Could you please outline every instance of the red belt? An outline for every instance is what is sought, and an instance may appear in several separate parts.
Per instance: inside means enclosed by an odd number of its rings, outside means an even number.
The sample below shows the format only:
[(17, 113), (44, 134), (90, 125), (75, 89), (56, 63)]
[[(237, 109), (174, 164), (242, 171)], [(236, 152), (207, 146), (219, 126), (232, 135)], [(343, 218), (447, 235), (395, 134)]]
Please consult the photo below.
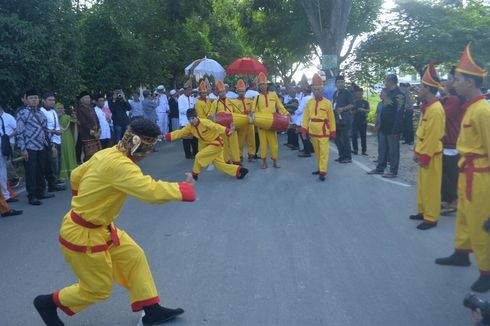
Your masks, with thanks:
[[(84, 253), (90, 251), (93, 253), (105, 251), (109, 248), (110, 245), (119, 246), (120, 242), (117, 232), (117, 230), (112, 223), (108, 227), (111, 234), (111, 240), (107, 241), (106, 244), (94, 246), (84, 246), (76, 245), (70, 242), (59, 236), (59, 242), (66, 247), (71, 250)], [(85, 220), (73, 211), (71, 211), (70, 216), (73, 222), (83, 227), (92, 229), (102, 227), (102, 225), (97, 225), (89, 222)]]
[(471, 153), (463, 155), (464, 160), (460, 168), (460, 173), (465, 173), (466, 179), (466, 197), (470, 202), (472, 199), (473, 177), (474, 173), (490, 173), (490, 167), (478, 168), (474, 167), (474, 160), (480, 158), (484, 158), (488, 155), (476, 154)]
[(329, 127), (328, 119), (311, 118), (311, 122), (322, 122), (324, 123), (322, 128), (323, 134), (323, 136), (327, 136), (327, 131)]

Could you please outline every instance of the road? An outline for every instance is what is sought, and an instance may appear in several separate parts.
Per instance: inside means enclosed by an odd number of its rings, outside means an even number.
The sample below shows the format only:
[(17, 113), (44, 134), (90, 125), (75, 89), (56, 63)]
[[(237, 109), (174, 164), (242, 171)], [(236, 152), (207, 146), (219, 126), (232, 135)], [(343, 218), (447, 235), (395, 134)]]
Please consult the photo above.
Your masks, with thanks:
[[(215, 171), (203, 171), (196, 186), (198, 199), (195, 203), (172, 203), (165, 205), (147, 205), (132, 198), (128, 200), (116, 224), (128, 232), (146, 251), (163, 304), (170, 307), (183, 307), (187, 312), (169, 325), (282, 325), (396, 325), (400, 326), (469, 325), (469, 311), (462, 306), (462, 299), (477, 276), (477, 267), (455, 268), (437, 266), (433, 262), (434, 258), (452, 253), (454, 217), (443, 217), (438, 227), (427, 231), (415, 230), (416, 223), (407, 218), (415, 209), (415, 188), (387, 182), (366, 174), (362, 167), (371, 164), (362, 157), (356, 158), (358, 164), (341, 165), (331, 160), (336, 156), (332, 151), (327, 182), (320, 183), (311, 173), (315, 168), (315, 159), (296, 158), (296, 153), (280, 146), (282, 169), (259, 170), (259, 163), (245, 163), (251, 173), (243, 180), (237, 180)], [(36, 294), (52, 292), (76, 280), (58, 248), (57, 239), (61, 219), (69, 207), (70, 195), (67, 190), (39, 207), (27, 206), (25, 196), (12, 207), (26, 210), (23, 216), (0, 219), (0, 294), (0, 325), (43, 325), (31, 304)], [(112, 297), (71, 318), (59, 313), (67, 325), (137, 325), (140, 314), (131, 312), (126, 291), (115, 285)], [(154, 177), (172, 181), (181, 181), (193, 162), (184, 159), (181, 143), (161, 144), (160, 150), (141, 163), (142, 169)]]

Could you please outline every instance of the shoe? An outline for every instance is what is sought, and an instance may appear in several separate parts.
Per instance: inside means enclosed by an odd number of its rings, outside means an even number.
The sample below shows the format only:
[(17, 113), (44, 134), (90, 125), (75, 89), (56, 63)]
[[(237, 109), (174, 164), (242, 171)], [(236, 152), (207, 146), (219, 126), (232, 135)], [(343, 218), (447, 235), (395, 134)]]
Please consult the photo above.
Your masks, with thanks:
[(311, 154), (298, 154), (298, 157), (311, 157)]
[(410, 214), (409, 219), (414, 220), (423, 220), (424, 218), (423, 214), (421, 213), (416, 213), (418, 214), (411, 215)]
[(440, 214), (443, 216), (447, 216), (452, 214), (456, 212), (457, 212), (457, 208), (447, 207), (449, 208), (445, 208), (441, 209), (441, 210)]
[(301, 153), (304, 153), (304, 149), (302, 149), (298, 151)]
[(64, 324), (59, 318), (57, 314), (57, 307), (53, 299), (53, 294), (47, 295), (40, 295), (35, 298), (33, 303), (36, 309), (45, 323), (50, 326), (64, 326)]
[(358, 152), (356, 151), (351, 151), (352, 154), (357, 155), (358, 155)]
[(12, 197), (8, 199), (5, 201), (8, 203), (18, 202), (18, 198)]
[(273, 167), (276, 168), (281, 168), (280, 164), (276, 161), (278, 160), (273, 160)]
[(313, 173), (312, 171), (312, 175), (318, 175), (321, 173), (318, 171), (314, 171)]
[(338, 158), (333, 161), (340, 162), (341, 159), (339, 158)]
[(261, 169), (265, 169), (269, 167), (268, 166), (266, 160), (262, 160), (261, 166), (260, 167)]
[(22, 210), (18, 210), (10, 209), (8, 212), (0, 214), (2, 218), (3, 217), (7, 217), (11, 216), (22, 215), (23, 213), (23, 211)]
[(417, 227), (417, 229), (422, 230), (426, 230), (437, 226), (437, 223), (429, 223), (424, 222), (420, 223)]
[(29, 199), (29, 201), (28, 201), (30, 205), (38, 206), (42, 205), (42, 202), (40, 200), (36, 199)]
[(198, 174), (192, 173), (192, 176), (195, 181), (199, 180), (198, 179)]
[(299, 150), (299, 147), (297, 146), (291, 146), (290, 149), (293, 150)]
[(344, 164), (348, 163), (352, 163), (352, 159), (343, 159), (345, 160), (341, 160), (338, 162)]
[(37, 197), (39, 199), (47, 199), (55, 197), (55, 195), (53, 194), (43, 194)]
[(380, 175), (384, 173), (384, 171), (380, 170), (379, 170), (375, 168), (375, 169), (372, 170), (367, 172), (367, 174), (371, 175), (378, 174)]
[(479, 279), (471, 286), (471, 290), (480, 293), (486, 292), (490, 290), (490, 275), (480, 275)]
[(242, 168), (239, 169), (239, 175), (235, 178), (239, 179), (242, 179), (247, 175), (248, 171), (248, 169), (242, 167)]
[(20, 182), (22, 178), (20, 177), (16, 178), (15, 178), (10, 181), (10, 184), (12, 188), (18, 187), (20, 184)]
[(465, 252), (454, 252), (451, 256), (435, 259), (435, 263), (440, 265), (455, 266), (462, 266), (464, 267), (472, 265), (469, 259), (469, 253)]
[(63, 191), (67, 189), (65, 188), (67, 187), (58, 185), (54, 185), (49, 187), (48, 188), (48, 192), (54, 192)]
[(320, 175), (319, 178), (320, 181), (325, 181), (326, 178), (325, 175)]
[(397, 175), (390, 172), (391, 173), (387, 173), (381, 176), (384, 178), (389, 178), (387, 179), (396, 178), (397, 176)]
[(145, 308), (145, 316), (143, 316), (142, 321), (144, 326), (155, 325), (159, 325), (165, 322), (173, 319), (179, 315), (183, 314), (184, 310), (180, 308), (175, 309), (171, 309), (160, 306), (158, 306), (159, 309), (153, 312), (147, 314), (146, 312), (147, 308)]
[(366, 152), (362, 152), (363, 157), (364, 156), (368, 156), (368, 154)]

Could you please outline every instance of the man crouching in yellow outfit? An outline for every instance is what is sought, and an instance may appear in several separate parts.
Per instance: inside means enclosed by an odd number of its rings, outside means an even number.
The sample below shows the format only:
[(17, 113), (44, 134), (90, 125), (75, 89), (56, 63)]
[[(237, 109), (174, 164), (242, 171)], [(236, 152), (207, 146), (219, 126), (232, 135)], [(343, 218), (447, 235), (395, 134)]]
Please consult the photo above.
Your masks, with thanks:
[(235, 131), (233, 125), (229, 128), (222, 126), (207, 119), (199, 119), (195, 109), (188, 109), (186, 113), (189, 123), (184, 128), (165, 134), (165, 140), (169, 142), (191, 135), (199, 139), (202, 144), (202, 149), (196, 155), (192, 171), (192, 175), (195, 180), (198, 180), (198, 176), (202, 168), (207, 166), (212, 163), (221, 172), (232, 176), (236, 176), (237, 179), (243, 179), (248, 172), (248, 169), (244, 168), (239, 165), (229, 164), (224, 161), (224, 156), (223, 149), (224, 143), (222, 135), (230, 136)]
[(173, 183), (153, 180), (150, 176), (143, 175), (142, 170), (134, 163), (141, 160), (152, 151), (160, 133), (159, 127), (145, 118), (132, 122), (117, 146), (100, 151), (88, 161), (74, 170), (71, 175), (72, 199), (72, 208), (63, 219), (59, 237), (60, 246), (66, 260), (80, 281), (50, 295), (41, 295), (35, 298), (34, 305), (44, 321), (49, 326), (63, 325), (57, 314), (57, 307), (70, 316), (81, 311), (94, 303), (107, 299), (111, 294), (113, 280), (129, 290), (132, 311), (145, 310), (145, 315), (142, 320), (144, 325), (156, 325), (184, 313), (182, 309), (170, 309), (160, 306), (157, 290), (144, 252), (128, 234), (114, 226), (113, 222), (117, 217), (128, 195), (135, 197), (148, 203), (162, 204), (171, 201), (182, 201), (191, 202), (195, 200), (195, 196), (192, 176), (188, 175), (187, 182)]

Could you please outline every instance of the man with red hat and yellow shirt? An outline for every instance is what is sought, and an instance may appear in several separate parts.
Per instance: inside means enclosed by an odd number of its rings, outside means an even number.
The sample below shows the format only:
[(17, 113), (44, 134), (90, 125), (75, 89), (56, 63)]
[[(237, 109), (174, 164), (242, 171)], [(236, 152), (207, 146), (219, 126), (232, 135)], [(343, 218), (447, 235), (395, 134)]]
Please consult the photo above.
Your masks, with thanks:
[[(217, 82), (216, 87), (218, 94), (219, 98), (212, 103), (212, 109), (211, 109), (214, 113), (225, 112), (230, 113), (239, 112), (234, 104), (231, 99), (227, 98), (226, 93), (226, 89), (224, 84), (221, 80)], [(238, 139), (237, 133), (233, 133), (229, 135), (225, 135), (224, 140), (224, 158), (225, 162), (232, 162), (233, 164), (240, 165), (240, 155)]]
[(424, 221), (416, 227), (420, 230), (426, 230), (436, 226), (439, 220), (441, 204), (442, 162), (442, 139), (445, 133), (445, 113), (442, 105), (436, 95), (438, 90), (442, 88), (433, 65), (429, 64), (425, 72), (421, 81), (421, 85), (418, 91), (419, 98), (422, 102), (421, 107), (422, 114), (416, 134), (416, 142), (414, 150), (414, 161), (418, 163), (419, 167), (417, 187), (417, 200), (418, 214), (410, 216), (410, 219)]
[[(255, 128), (253, 124), (249, 124), (244, 127), (237, 130), (238, 134), (238, 138), (240, 158), (242, 159), (243, 147), (246, 141), (248, 150), (248, 161), (252, 162), (255, 156), (256, 149), (255, 136)], [(251, 113), (253, 101), (252, 99), (245, 98), (246, 88), (245, 82), (241, 79), (238, 81), (236, 86), (238, 95), (237, 99), (232, 100), (238, 112), (247, 115)]]
[(231, 128), (227, 128), (208, 119), (202, 119), (198, 118), (195, 109), (189, 109), (187, 112), (187, 118), (190, 122), (183, 128), (166, 134), (164, 139), (168, 142), (173, 141), (191, 135), (199, 139), (203, 144), (203, 148), (196, 155), (192, 171), (192, 175), (196, 181), (201, 169), (213, 163), (220, 172), (237, 177), (237, 179), (243, 179), (248, 172), (248, 169), (244, 168), (239, 165), (229, 164), (224, 161), (223, 156), (223, 148), (224, 142), (222, 136), (228, 136), (234, 133), (234, 126), (232, 123)]
[[(252, 112), (262, 112), (275, 113), (277, 109), (281, 115), (290, 115), (278, 97), (276, 93), (268, 91), (267, 78), (264, 73), (260, 72), (258, 76), (258, 85), (260, 93), (254, 100), (252, 108)], [(260, 143), (260, 154), (262, 161), (261, 169), (267, 168), (267, 149), (270, 148), (271, 156), (274, 168), (279, 168), (280, 166), (278, 162), (278, 145), (277, 132), (273, 130), (266, 130), (259, 127), (258, 131)]]
[[(200, 82), (198, 89), (200, 98), (196, 102), (195, 107), (198, 118), (203, 119), (210, 119), (214, 114), (212, 107), (212, 101), (208, 99), (208, 88), (206, 83), (204, 80)], [(203, 142), (198, 138), (198, 151), (202, 149), (204, 146)]]
[(456, 147), (461, 156), (459, 163), (460, 173), (458, 181), (458, 207), (456, 220), (455, 251), (450, 257), (436, 259), (437, 264), (443, 265), (470, 266), (469, 253), (474, 252), (481, 276), (470, 288), (476, 292), (485, 292), (490, 290), (490, 238), (483, 228), (483, 225), (490, 215), (490, 105), (486, 100), (480, 89), (484, 78), (487, 74), (483, 64), (472, 57), (469, 44), (465, 50), (456, 68), (454, 87), (459, 95), (464, 96), (467, 100), (463, 107), (466, 111), (462, 121), (462, 126)]
[(331, 138), (335, 138), (336, 132), (336, 124), (331, 102), (323, 97), (323, 82), (321, 78), (318, 74), (314, 74), (312, 82), (312, 89), (314, 96), (307, 103), (304, 111), (301, 129), (302, 134), (306, 138), (307, 133), (310, 136), (317, 160), (318, 170), (312, 173), (314, 175), (319, 175), (320, 181), (324, 181), (327, 170), (328, 161), (329, 141)]

